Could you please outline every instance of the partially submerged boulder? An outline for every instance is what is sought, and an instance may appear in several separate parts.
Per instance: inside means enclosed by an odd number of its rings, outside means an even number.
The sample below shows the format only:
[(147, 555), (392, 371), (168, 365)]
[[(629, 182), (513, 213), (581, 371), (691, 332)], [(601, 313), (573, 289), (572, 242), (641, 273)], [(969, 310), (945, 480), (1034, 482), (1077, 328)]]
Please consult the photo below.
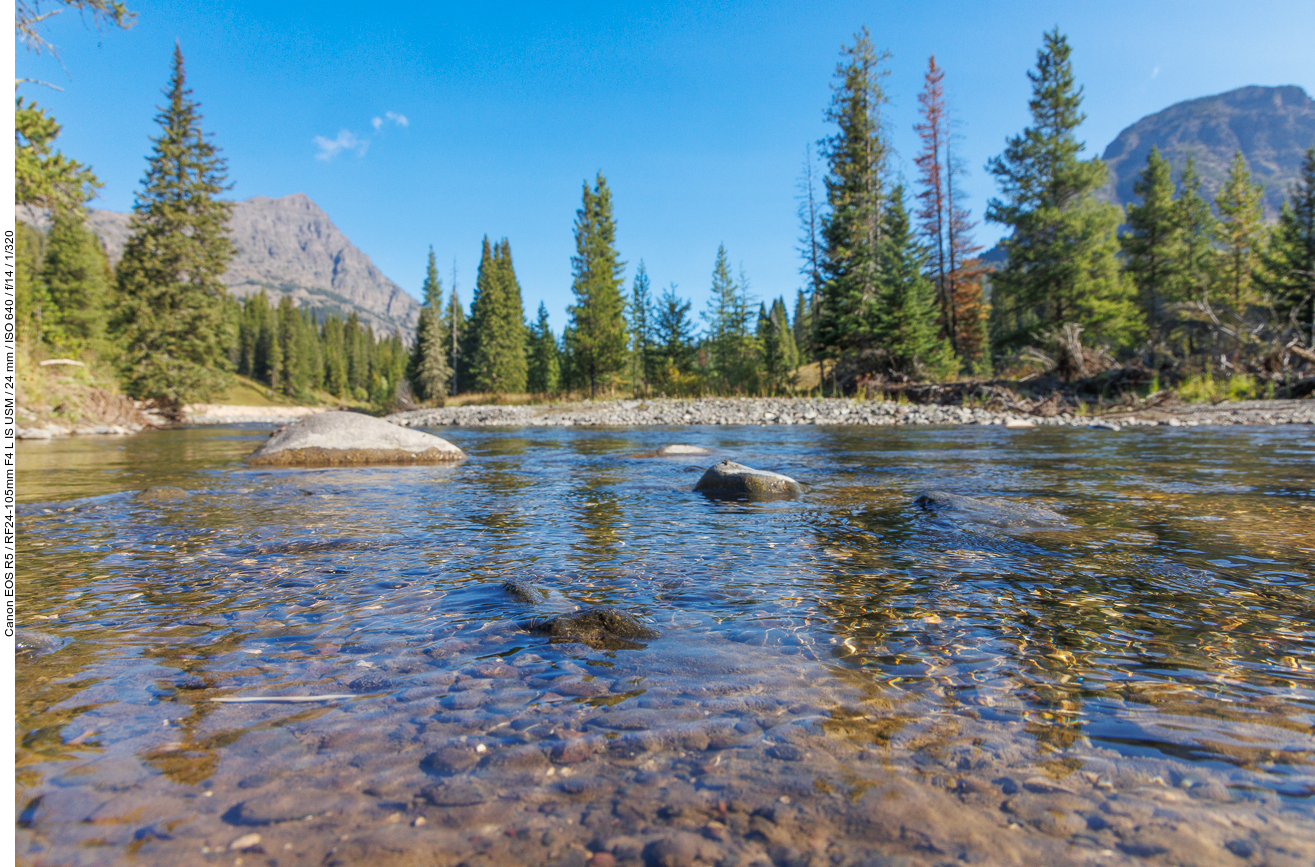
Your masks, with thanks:
[(138, 502), (161, 502), (185, 499), (191, 496), (188, 491), (174, 486), (151, 486), (135, 494), (134, 500)]
[(1047, 508), (1000, 498), (979, 498), (954, 494), (942, 491), (928, 491), (917, 498), (914, 504), (925, 511), (949, 514), (966, 521), (1006, 528), (1037, 529), (1056, 529), (1070, 526), (1062, 514)]
[(724, 459), (707, 470), (693, 489), (708, 496), (744, 498), (754, 500), (796, 496), (803, 492), (799, 483), (785, 475), (756, 469)]
[(402, 427), (380, 419), (353, 412), (331, 411), (312, 415), (281, 430), (247, 459), (248, 465), (262, 467), (315, 467), (389, 465), (426, 465), (450, 463), (464, 460), (466, 456), (458, 447), (435, 435)]
[(643, 624), (630, 614), (611, 608), (589, 608), (560, 615), (547, 620), (533, 621), (528, 625), (532, 631), (548, 635), (554, 641), (583, 643), (596, 649), (638, 649), (644, 647), (633, 639), (658, 638), (660, 633)]
[(704, 455), (710, 454), (711, 450), (703, 447), (685, 444), (668, 444), (657, 449), (655, 453), (658, 456), (671, 456)]

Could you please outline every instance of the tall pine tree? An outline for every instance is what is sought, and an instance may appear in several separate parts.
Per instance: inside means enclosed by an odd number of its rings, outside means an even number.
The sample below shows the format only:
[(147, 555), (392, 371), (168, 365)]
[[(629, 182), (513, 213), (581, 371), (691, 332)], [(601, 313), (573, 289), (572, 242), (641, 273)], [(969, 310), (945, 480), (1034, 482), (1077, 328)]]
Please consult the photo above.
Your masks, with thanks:
[(1181, 261), (1181, 210), (1175, 199), (1170, 164), (1154, 145), (1147, 157), (1147, 164), (1134, 184), (1133, 189), (1141, 203), (1128, 205), (1126, 227), (1120, 241), (1125, 257), (1125, 268), (1137, 289), (1140, 301), (1153, 344), (1163, 339), (1166, 320), (1165, 304), (1178, 300), (1174, 291), (1179, 282), (1177, 271)]
[(1172, 270), (1180, 282), (1174, 294), (1179, 299), (1197, 299), (1209, 303), (1211, 286), (1217, 281), (1219, 253), (1215, 245), (1219, 227), (1209, 204), (1201, 194), (1201, 178), (1195, 167), (1194, 158), (1188, 157), (1180, 178), (1180, 190), (1176, 203), (1176, 219), (1180, 232), (1180, 243), (1177, 249), (1179, 259)]
[(1263, 185), (1252, 183), (1249, 169), (1241, 151), (1236, 151), (1228, 175), (1216, 198), (1216, 205), (1221, 216), (1220, 238), (1224, 245), (1227, 263), (1224, 272), (1226, 288), (1233, 304), (1240, 307), (1251, 301), (1253, 278), (1263, 240), (1263, 212), (1262, 207)]
[(1074, 135), (1085, 116), (1080, 112), (1083, 90), (1075, 84), (1067, 39), (1056, 29), (1045, 34), (1035, 72), (1030, 71), (1032, 125), (1008, 141), (1003, 154), (990, 160), (988, 167), (997, 180), (1003, 197), (989, 201), (987, 219), (1012, 229), (1012, 235), (1003, 242), (1009, 262), (993, 277), (993, 306), (1003, 307), (1003, 342), (1020, 346), (1069, 324), (1080, 326), (1090, 337), (1126, 345), (1136, 336), (1137, 318), (1119, 268), (1116, 231), (1123, 218), (1119, 207), (1098, 201), (1094, 195), (1106, 182), (1108, 171), (1100, 159), (1080, 160), (1084, 146)]
[(876, 331), (876, 343), (886, 356), (889, 369), (918, 378), (927, 377), (940, 378), (953, 374), (958, 365), (948, 340), (942, 335), (935, 289), (926, 272), (926, 250), (914, 233), (905, 204), (903, 188), (898, 186), (892, 190), (883, 213), (883, 228), (879, 261), (883, 282)]
[(423, 301), (415, 339), (409, 360), (407, 375), (418, 398), (423, 401), (434, 401), (446, 395), (451, 372), (448, 362), (449, 350), (447, 336), (443, 329), (442, 314), (444, 298), (432, 245), (428, 253), (426, 275), (422, 288)]
[(57, 317), (58, 331), (63, 341), (62, 351), (76, 351), (88, 348), (99, 348), (104, 332), (106, 314), (111, 302), (112, 273), (104, 250), (96, 236), (85, 224), (83, 211), (79, 208), (71, 211), (55, 210), (47, 241), (41, 277), (51, 302), (51, 314)]
[(653, 380), (652, 360), (653, 356), (651, 343), (653, 327), (652, 318), (653, 297), (649, 278), (643, 260), (638, 265), (633, 283), (629, 305), (630, 314), (632, 367), (632, 381), (637, 392), (642, 387), (645, 392)]
[(469, 365), (472, 390), (499, 394), (524, 393), (526, 386), (526, 334), (521, 290), (515, 275), (508, 240), (504, 239), (491, 248), (486, 236), (484, 240), (471, 316)]
[(876, 52), (865, 27), (855, 37), (854, 45), (844, 47), (826, 119), (837, 126), (836, 132), (821, 143), (828, 170), (825, 181), (828, 210), (822, 221), (823, 254), (821, 295), (815, 325), (815, 339), (822, 356), (833, 358), (871, 345), (877, 305), (880, 294), (879, 247), (886, 199), (886, 165), (891, 151), (881, 124), (881, 106), (887, 101), (881, 82), (889, 72), (882, 67), (890, 54)]
[(560, 364), (558, 344), (552, 331), (546, 306), (541, 300), (537, 316), (537, 321), (530, 326), (527, 391), (537, 394), (549, 394), (557, 391), (560, 383)]
[(137, 398), (150, 398), (174, 412), (185, 403), (208, 399), (224, 388), (227, 381), (229, 330), (224, 303), (228, 291), (220, 279), (235, 252), (226, 230), (232, 204), (215, 198), (226, 189), (225, 163), (201, 127), (201, 115), (186, 86), (183, 55), (176, 45), (167, 104), (156, 118), (161, 127), (129, 225), (130, 235), (117, 269), (120, 303), (113, 325), (123, 349), (121, 366), (124, 390)]
[(588, 383), (592, 399), (600, 385), (610, 386), (615, 375), (622, 371), (625, 361), (627, 342), (627, 329), (624, 317), (625, 303), (621, 293), (624, 266), (615, 248), (615, 223), (612, 213), (611, 195), (604, 177), (599, 171), (592, 192), (587, 181), (584, 185), (581, 208), (577, 212), (575, 224), (576, 255), (572, 259), (574, 304), (569, 307), (569, 347), (573, 372), (581, 381)]

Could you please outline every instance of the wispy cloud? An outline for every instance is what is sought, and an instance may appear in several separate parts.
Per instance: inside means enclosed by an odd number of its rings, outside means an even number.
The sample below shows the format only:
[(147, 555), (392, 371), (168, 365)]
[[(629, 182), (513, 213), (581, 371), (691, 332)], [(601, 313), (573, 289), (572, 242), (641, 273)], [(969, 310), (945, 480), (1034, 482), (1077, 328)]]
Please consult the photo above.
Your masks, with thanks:
[(370, 142), (359, 138), (349, 130), (343, 128), (333, 140), (322, 136), (316, 136), (314, 140), (320, 152), (315, 155), (317, 159), (325, 161), (331, 160), (339, 153), (345, 151), (353, 151), (359, 156), (363, 156), (368, 148)]
[(387, 121), (402, 127), (409, 127), (409, 120), (406, 116), (396, 112), (390, 111), (386, 111), (382, 117), (377, 116), (373, 118), (371, 122), (374, 129), (379, 131)]
[(1150, 76), (1151, 79), (1155, 79), (1158, 75), (1160, 71), (1160, 67), (1156, 65), (1153, 69)]
[[(316, 159), (323, 161), (330, 161), (342, 152), (354, 152), (358, 157), (364, 156), (373, 138), (372, 136), (360, 137), (350, 130), (343, 128), (333, 140), (323, 136), (315, 136), (314, 141), (318, 149)], [(405, 115), (389, 110), (382, 115), (371, 118), (371, 125), (376, 132), (380, 131), (388, 123), (405, 128), (409, 126), (409, 120)]]

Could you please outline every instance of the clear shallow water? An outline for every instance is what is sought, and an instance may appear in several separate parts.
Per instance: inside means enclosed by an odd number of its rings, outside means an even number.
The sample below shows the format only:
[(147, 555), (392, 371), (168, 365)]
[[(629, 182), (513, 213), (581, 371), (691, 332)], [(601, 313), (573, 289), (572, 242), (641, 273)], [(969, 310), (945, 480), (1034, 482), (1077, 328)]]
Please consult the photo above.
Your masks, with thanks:
[[(213, 428), (23, 445), (19, 456), (22, 625), (62, 640), (61, 649), (23, 661), (18, 674), (19, 858), (28, 863), (510, 863), (580, 863), (605, 851), (621, 864), (1308, 863), (1315, 861), (1315, 573), (1315, 436), (1309, 428), (1133, 431), (730, 427), (682, 429), (440, 430), (471, 456), (455, 468), (249, 472), (240, 463), (267, 432)], [(634, 651), (554, 643), (523, 628), (529, 618), (587, 605), (619, 606), (663, 633)], [(925, 489), (1017, 499), (1062, 510), (1068, 527), (1028, 532), (929, 515), (911, 503)], [(705, 465), (723, 456), (799, 478), (805, 497), (775, 504), (713, 501), (689, 492)], [(192, 490), (185, 501), (138, 504), (131, 493), (153, 483)], [(668, 441), (707, 445), (713, 458), (643, 457)], [(543, 605), (524, 605), (501, 588), (512, 577), (550, 591)], [(223, 703), (215, 698), (350, 695), (311, 704)]]

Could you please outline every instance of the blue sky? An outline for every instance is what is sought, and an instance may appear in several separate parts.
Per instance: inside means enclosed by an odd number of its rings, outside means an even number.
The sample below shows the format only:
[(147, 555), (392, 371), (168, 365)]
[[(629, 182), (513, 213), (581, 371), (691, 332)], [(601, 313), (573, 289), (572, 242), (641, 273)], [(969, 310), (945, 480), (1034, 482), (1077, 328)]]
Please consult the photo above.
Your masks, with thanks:
[[(602, 170), (613, 190), (620, 248), (629, 279), (642, 258), (656, 287), (674, 283), (701, 307), (719, 242), (762, 298), (793, 294), (798, 285), (796, 194), (805, 146), (829, 133), (823, 118), (840, 46), (863, 24), (891, 54), (888, 116), (899, 169), (912, 178), (918, 93), (929, 53), (938, 56), (968, 173), (964, 186), (977, 217), (994, 191), (983, 164), (1027, 123), (1028, 79), (1043, 30), (1057, 25), (1070, 37), (1078, 80), (1086, 87), (1084, 141), (1098, 155), (1122, 128), (1177, 101), (1249, 85), (1297, 84), (1315, 93), (1315, 2), (826, 2), (483, 4), (128, 0), (140, 17), (130, 32), (98, 32), (67, 11), (46, 29), (64, 64), (19, 51), (17, 74), (58, 84), (63, 92), (27, 85), (20, 91), (51, 108), (65, 128), (59, 144), (68, 155), (92, 164), (105, 185), (96, 206), (126, 212), (138, 187), (175, 38), (180, 41), (206, 126), (228, 159), (234, 198), (307, 193), (388, 276), (418, 296), (427, 247), (432, 243), (447, 282), (455, 259), (462, 298), (468, 303), (482, 235), (509, 238), (529, 317), (544, 300), (559, 332), (570, 300), (571, 228), (583, 181)], [(1000, 228), (982, 224), (979, 240), (993, 243)]]

